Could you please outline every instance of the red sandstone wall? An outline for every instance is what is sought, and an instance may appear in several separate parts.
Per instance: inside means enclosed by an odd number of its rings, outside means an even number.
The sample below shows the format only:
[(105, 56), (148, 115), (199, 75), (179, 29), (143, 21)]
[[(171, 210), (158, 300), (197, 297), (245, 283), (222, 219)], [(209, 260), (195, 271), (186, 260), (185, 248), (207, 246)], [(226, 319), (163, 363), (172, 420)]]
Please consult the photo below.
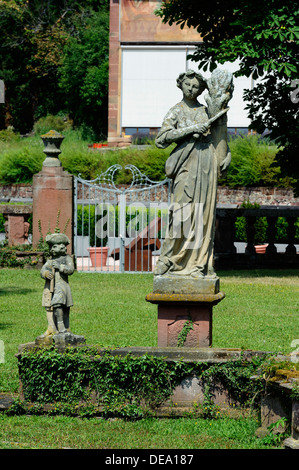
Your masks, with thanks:
[[(121, 0), (120, 23), (120, 40), (123, 42), (131, 42), (135, 43), (140, 42), (180, 42), (184, 43), (189, 42), (197, 42), (200, 40), (200, 36), (196, 29), (192, 28), (186, 28), (182, 30), (179, 25), (173, 24), (171, 27), (167, 24), (163, 24), (161, 20), (154, 12), (159, 6), (159, 2), (156, 0), (141, 1), (127, 0)], [(112, 5), (113, 7), (114, 0), (112, 0)]]
[[(226, 187), (218, 187), (218, 202), (222, 204), (243, 204), (241, 203), (248, 200), (252, 203), (258, 203), (261, 205), (272, 205), (295, 206), (299, 206), (299, 198), (295, 198), (292, 190), (284, 188), (270, 188), (266, 187), (244, 188), (246, 187), (233, 189)], [(0, 202), (5, 202), (5, 200), (16, 199), (25, 199), (32, 199), (32, 186), (30, 185), (14, 184), (16, 185), (10, 185), (0, 186)]]
[(234, 189), (226, 187), (218, 187), (218, 202), (222, 204), (241, 204), (245, 201), (249, 201), (252, 203), (257, 203), (261, 205), (268, 205), (295, 206), (299, 206), (299, 198), (295, 198), (294, 195), (293, 190), (285, 188), (256, 187), (250, 188), (236, 188)]

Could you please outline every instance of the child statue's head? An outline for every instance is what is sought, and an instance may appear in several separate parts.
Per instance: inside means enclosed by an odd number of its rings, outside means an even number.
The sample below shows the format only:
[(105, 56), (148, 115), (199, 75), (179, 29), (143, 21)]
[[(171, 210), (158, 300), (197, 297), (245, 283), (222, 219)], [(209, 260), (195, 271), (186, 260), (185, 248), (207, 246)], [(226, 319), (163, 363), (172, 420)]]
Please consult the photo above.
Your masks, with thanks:
[(67, 246), (70, 242), (69, 238), (63, 233), (55, 233), (46, 236), (46, 242), (48, 243), (52, 256), (56, 257), (61, 256), (66, 254), (66, 252)]

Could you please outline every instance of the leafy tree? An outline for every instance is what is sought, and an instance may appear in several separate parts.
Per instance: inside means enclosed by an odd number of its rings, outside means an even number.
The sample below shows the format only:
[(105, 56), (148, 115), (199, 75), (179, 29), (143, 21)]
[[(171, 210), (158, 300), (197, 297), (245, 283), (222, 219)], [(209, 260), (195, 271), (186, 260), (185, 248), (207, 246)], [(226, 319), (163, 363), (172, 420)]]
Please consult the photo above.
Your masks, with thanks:
[[(6, 105), (0, 105), (0, 124), (2, 128), (12, 124), (17, 131), (23, 133), (31, 131), (35, 120), (48, 114), (55, 114), (61, 111), (72, 114), (73, 110), (68, 107), (74, 104), (64, 95), (65, 89), (59, 86), (60, 68), (64, 66), (63, 61), (67, 56), (66, 50), (71, 42), (80, 41), (80, 28), (86, 29), (86, 24), (93, 14), (103, 15), (106, 19), (109, 9), (109, 0), (89, 0), (83, 3), (75, 0), (52, 0), (48, 1), (40, 0), (16, 0), (6, 1), (0, 0), (0, 78), (4, 81), (6, 89)], [(94, 70), (85, 86), (85, 95), (83, 99), (89, 98), (90, 92), (94, 94), (92, 77), (97, 76), (101, 73)], [(103, 46), (106, 52), (106, 43), (93, 35), (94, 42), (90, 44), (90, 54), (94, 56), (94, 51)], [(81, 68), (81, 57), (77, 56), (76, 67)], [(104, 115), (101, 109), (97, 108), (98, 115)], [(106, 27), (106, 36), (109, 37), (109, 27)]]
[(66, 105), (71, 112), (71, 116), (74, 120), (75, 124), (80, 125), (84, 124), (94, 130), (98, 136), (106, 135), (107, 129), (107, 107), (108, 85), (109, 51), (109, 16), (108, 12), (93, 12), (89, 17), (83, 18), (79, 18), (76, 26), (78, 34), (69, 39), (64, 49), (63, 63), (59, 70), (60, 77), (59, 84), (66, 98)]
[(193, 57), (204, 71), (214, 69), (218, 63), (231, 62), (239, 59), (240, 63), (236, 76), (244, 75), (257, 80), (257, 85), (251, 90), (246, 91), (244, 97), (248, 102), (247, 107), (252, 129), (262, 134), (266, 129), (271, 132), (271, 136), (282, 148), (277, 155), (283, 176), (290, 176), (296, 179), (295, 188), (299, 192), (298, 142), (298, 114), (299, 104), (294, 86), (298, 84), (299, 72), (298, 57), (299, 29), (298, 25), (299, 13), (297, 2), (290, 0), (286, 2), (282, 0), (213, 0), (206, 2), (175, 0), (163, 2), (157, 14), (161, 16), (163, 22), (171, 24), (176, 23), (183, 27), (196, 27), (202, 38), (202, 45), (198, 47)]
[[(24, 36), (23, 26), (20, 9), (21, 9), (16, 2), (0, 2), (0, 76), (5, 84), (5, 95), (6, 103), (0, 105), (2, 117), (2, 127), (9, 125), (13, 125), (23, 131), (26, 129), (21, 125), (21, 115), (19, 120), (18, 118), (19, 114), (23, 113), (23, 121), (32, 123), (31, 115), (32, 113), (30, 98), (30, 78), (25, 63), (29, 60), (30, 54), (28, 48), (28, 43)], [(13, 115), (12, 109), (14, 109), (14, 117)]]
[(61, 21), (61, 17), (50, 13), (51, 2), (25, 1), (21, 0), (17, 2), (10, 1), (0, 2), (0, 74), (5, 83), (6, 89), (6, 102), (2, 109), (5, 115), (5, 125), (13, 125), (15, 129), (23, 133), (30, 131), (35, 117), (48, 112), (57, 112), (61, 104), (62, 98), (57, 91), (57, 85), (56, 72), (59, 65), (62, 48), (67, 36)]

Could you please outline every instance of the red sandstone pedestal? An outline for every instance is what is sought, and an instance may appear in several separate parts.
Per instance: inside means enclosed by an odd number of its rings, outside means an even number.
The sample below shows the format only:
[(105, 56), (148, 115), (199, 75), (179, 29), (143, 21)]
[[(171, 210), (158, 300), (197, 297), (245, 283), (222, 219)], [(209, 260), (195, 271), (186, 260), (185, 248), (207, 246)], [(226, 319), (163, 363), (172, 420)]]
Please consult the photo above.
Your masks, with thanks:
[[(146, 296), (146, 300), (150, 302), (158, 305), (158, 347), (174, 347), (178, 346), (179, 338), (185, 337), (183, 346), (197, 348), (204, 347), (208, 347), (212, 345), (212, 308), (226, 296), (223, 292), (219, 292), (215, 294), (177, 294), (151, 293)], [(185, 327), (185, 334), (183, 330)]]
[(52, 233), (55, 229), (59, 213), (59, 228), (62, 233), (67, 225), (66, 234), (71, 242), (68, 248), (68, 252), (72, 253), (72, 229), (73, 207), (73, 176), (63, 170), (61, 166), (48, 167), (44, 166), (41, 172), (35, 175), (33, 179), (33, 246), (37, 245), (40, 238), (39, 227), (39, 221), (41, 226), (44, 240), (49, 229)]

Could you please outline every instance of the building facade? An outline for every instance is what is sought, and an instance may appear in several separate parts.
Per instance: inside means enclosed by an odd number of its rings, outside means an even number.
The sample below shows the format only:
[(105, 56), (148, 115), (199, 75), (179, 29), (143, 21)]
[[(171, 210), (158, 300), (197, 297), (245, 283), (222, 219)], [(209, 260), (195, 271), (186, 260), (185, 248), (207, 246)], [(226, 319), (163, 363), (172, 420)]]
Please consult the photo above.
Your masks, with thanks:
[[(110, 39), (109, 62), (109, 93), (108, 116), (108, 142), (110, 146), (124, 145), (131, 140), (131, 135), (156, 133), (160, 126), (165, 115), (169, 108), (181, 100), (181, 92), (176, 86), (176, 79), (180, 73), (188, 69), (198, 70), (197, 64), (188, 58), (202, 42), (200, 34), (194, 29), (185, 28), (181, 29), (176, 25), (163, 24), (161, 20), (154, 12), (162, 2), (155, 0), (110, 0)], [(244, 88), (251, 88), (253, 84), (252, 79), (245, 77), (239, 77), (234, 80), (235, 89), (233, 98), (230, 102), (230, 110), (228, 120), (228, 126), (231, 131), (235, 132), (240, 129), (247, 129), (249, 122), (242, 97)], [(237, 68), (235, 64), (228, 63), (220, 66), (233, 72)], [(201, 73), (208, 78), (209, 72)], [(204, 97), (199, 100), (204, 104)]]

